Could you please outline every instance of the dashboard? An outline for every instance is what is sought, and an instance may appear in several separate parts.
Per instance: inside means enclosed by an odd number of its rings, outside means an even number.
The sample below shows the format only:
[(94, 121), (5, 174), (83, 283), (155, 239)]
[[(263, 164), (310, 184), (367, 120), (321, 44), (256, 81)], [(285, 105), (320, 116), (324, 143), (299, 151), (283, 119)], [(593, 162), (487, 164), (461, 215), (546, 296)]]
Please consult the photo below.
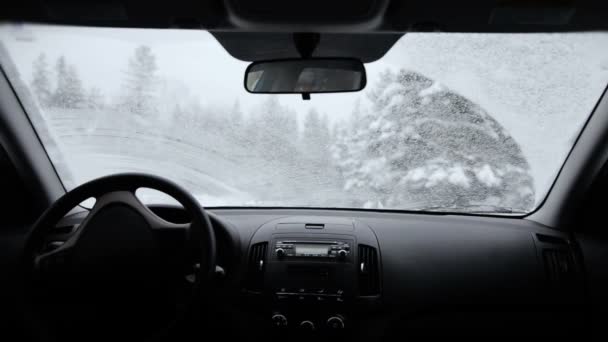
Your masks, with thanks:
[[(395, 213), (366, 211), (278, 209), (210, 209), (209, 213), (217, 236), (219, 276), (208, 305), (191, 318), (192, 327), (197, 327), (201, 319), (212, 321), (211, 325), (225, 334), (239, 336), (280, 336), (292, 334), (318, 339), (359, 338), (386, 340), (393, 336), (480, 336), (546, 334), (580, 334), (584, 324), (585, 291), (584, 276), (578, 248), (568, 235), (524, 219), (436, 214)], [(182, 209), (168, 206), (150, 206), (151, 210), (164, 219), (176, 223), (189, 221)], [(57, 227), (74, 225), (84, 218), (85, 212), (65, 217)], [(547, 328), (560, 326), (558, 332)]]

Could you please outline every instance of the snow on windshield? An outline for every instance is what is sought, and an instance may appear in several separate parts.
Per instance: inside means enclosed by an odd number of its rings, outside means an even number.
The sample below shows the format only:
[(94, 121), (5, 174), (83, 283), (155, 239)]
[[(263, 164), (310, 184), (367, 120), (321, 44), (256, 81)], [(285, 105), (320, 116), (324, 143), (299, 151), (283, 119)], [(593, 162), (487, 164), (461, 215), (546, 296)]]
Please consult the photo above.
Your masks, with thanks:
[[(206, 206), (238, 206), (333, 207), (430, 210), (447, 209), (530, 212), (547, 193), (576, 138), (608, 82), (608, 35), (603, 33), (551, 34), (472, 34), (408, 33), (379, 61), (367, 64), (368, 87), (360, 93), (313, 95), (311, 102), (294, 95), (277, 96), (248, 94), (243, 87), (243, 72), (248, 64), (231, 57), (209, 33), (193, 31), (113, 29), (28, 25), (5, 25), (0, 28), (0, 62), (12, 82), (65, 186), (69, 189), (96, 177), (119, 172), (146, 172), (170, 178), (191, 191)], [(165, 200), (149, 192), (147, 201)]]

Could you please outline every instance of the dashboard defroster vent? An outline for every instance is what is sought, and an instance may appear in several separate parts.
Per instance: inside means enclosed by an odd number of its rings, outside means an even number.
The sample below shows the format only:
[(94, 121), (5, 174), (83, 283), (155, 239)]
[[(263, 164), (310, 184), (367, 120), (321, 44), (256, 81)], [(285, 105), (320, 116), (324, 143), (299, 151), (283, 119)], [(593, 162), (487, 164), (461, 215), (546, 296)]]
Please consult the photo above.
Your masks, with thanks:
[(359, 293), (362, 296), (380, 295), (380, 271), (378, 259), (378, 254), (376, 248), (365, 245), (359, 245), (358, 248)]
[(552, 249), (545, 249), (543, 252), (543, 257), (549, 283), (554, 287), (568, 287), (572, 285), (576, 278), (576, 273), (574, 261), (571, 254), (568, 250)]
[(249, 257), (248, 270), (247, 285), (247, 289), (252, 291), (259, 292), (263, 291), (264, 279), (264, 274), (266, 259), (268, 243), (267, 242), (263, 242), (252, 245), (250, 250)]

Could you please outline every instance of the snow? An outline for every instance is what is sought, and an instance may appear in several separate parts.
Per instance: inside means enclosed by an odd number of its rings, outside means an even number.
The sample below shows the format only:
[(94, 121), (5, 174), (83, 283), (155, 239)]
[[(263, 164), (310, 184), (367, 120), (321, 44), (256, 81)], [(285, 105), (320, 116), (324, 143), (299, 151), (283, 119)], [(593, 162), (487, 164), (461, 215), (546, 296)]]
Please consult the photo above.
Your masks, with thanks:
[[(0, 26), (0, 59), (67, 188), (105, 174), (127, 171), (149, 172), (173, 179), (191, 191), (205, 206), (250, 205), (404, 208), (419, 204), (482, 203), (512, 206), (531, 211), (544, 197), (608, 79), (608, 33), (501, 35), (408, 33), (378, 62), (367, 64), (368, 87), (363, 93), (314, 95), (312, 101), (301, 101), (299, 96), (250, 95), (242, 89), (242, 76), (246, 63), (233, 59), (207, 32), (136, 31), (22, 25), (17, 27)], [(51, 67), (60, 55), (78, 70), (85, 92), (97, 88), (95, 108), (39, 108), (29, 88), (34, 61), (43, 51)], [(148, 44), (159, 65), (154, 107), (137, 114), (116, 106), (125, 92), (125, 69), (136, 48)], [(145, 201), (170, 201), (159, 194), (143, 194)], [(310, 121), (312, 109), (317, 112), (315, 120)], [(319, 124), (324, 115), (327, 122)]]
[(475, 173), (477, 178), (484, 184), (490, 187), (497, 186), (501, 185), (501, 180), (497, 177), (493, 170), (491, 166), (487, 164), (485, 164), (479, 169), (477, 169)]
[(430, 188), (435, 187), (443, 182), (448, 182), (454, 185), (460, 186), (465, 188), (469, 188), (470, 182), (462, 166), (447, 167), (443, 167), (439, 165), (433, 165), (429, 166), (421, 167), (408, 171), (402, 181), (402, 183), (412, 182), (417, 183), (423, 182), (425, 188)]
[(417, 94), (422, 97), (427, 97), (436, 94), (440, 93), (444, 91), (444, 87), (438, 82), (434, 82), (431, 86), (425, 89), (422, 90)]
[(452, 167), (449, 171), (448, 181), (453, 184), (462, 186), (466, 188), (468, 188), (470, 184), (470, 182), (465, 173), (464, 169), (460, 166)]

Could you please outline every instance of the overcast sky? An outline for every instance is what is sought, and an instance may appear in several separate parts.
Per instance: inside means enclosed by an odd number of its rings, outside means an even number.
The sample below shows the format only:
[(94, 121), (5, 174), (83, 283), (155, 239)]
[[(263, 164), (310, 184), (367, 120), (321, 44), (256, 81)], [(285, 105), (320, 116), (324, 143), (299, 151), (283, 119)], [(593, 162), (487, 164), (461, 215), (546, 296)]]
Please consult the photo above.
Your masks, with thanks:
[[(380, 72), (386, 69), (396, 70), (403, 68), (419, 72), (477, 103), (502, 124), (521, 146), (531, 166), (537, 189), (540, 194), (549, 187), (585, 120), (608, 82), (608, 33), (490, 35), (486, 34), (471, 34), (411, 33), (406, 35), (379, 61), (367, 64), (368, 88), (372, 88)], [(45, 53), (51, 67), (61, 54), (76, 66), (85, 86), (101, 88), (106, 97), (117, 97), (128, 60), (137, 46), (145, 44), (150, 46), (157, 58), (159, 76), (168, 81), (181, 84), (204, 105), (231, 105), (237, 98), (244, 112), (265, 99), (266, 95), (251, 95), (243, 89), (243, 75), (247, 63), (232, 58), (209, 33), (203, 31), (82, 28), (20, 25), (0, 26), (0, 40), (6, 45), (25, 82), (30, 83), (32, 62), (41, 52)], [(359, 93), (312, 95), (312, 101), (303, 101), (299, 95), (283, 95), (279, 101), (296, 110), (300, 118), (312, 107), (328, 115), (333, 123), (349, 116), (357, 99), (365, 104), (366, 98), (365, 91)]]

